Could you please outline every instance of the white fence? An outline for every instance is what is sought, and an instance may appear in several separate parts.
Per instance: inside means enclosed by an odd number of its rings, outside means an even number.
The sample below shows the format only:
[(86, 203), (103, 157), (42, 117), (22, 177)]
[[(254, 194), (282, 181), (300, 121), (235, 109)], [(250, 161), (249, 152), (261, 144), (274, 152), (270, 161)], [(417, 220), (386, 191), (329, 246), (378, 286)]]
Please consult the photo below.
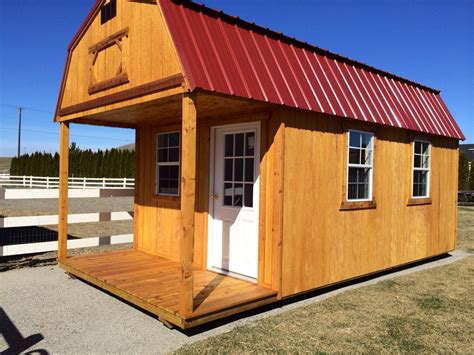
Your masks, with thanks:
[[(134, 188), (135, 180), (134, 178), (79, 178), (71, 177), (68, 179), (69, 189), (91, 189), (104, 188), (113, 189)], [(59, 177), (48, 177), (26, 176), (13, 176), (6, 174), (2, 174), (0, 177), (0, 187), (20, 187), (33, 188), (56, 189), (59, 187)]]

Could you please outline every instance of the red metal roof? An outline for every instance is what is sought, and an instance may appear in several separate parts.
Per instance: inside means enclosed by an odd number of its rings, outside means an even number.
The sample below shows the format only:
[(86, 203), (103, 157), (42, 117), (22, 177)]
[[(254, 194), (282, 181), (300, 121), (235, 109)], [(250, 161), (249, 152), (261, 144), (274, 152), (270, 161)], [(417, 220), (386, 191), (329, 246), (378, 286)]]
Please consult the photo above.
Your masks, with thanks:
[(266, 29), (195, 3), (180, 0), (160, 0), (160, 5), (179, 56), (191, 91), (201, 89), (314, 111), (443, 136), (465, 139), (462, 133), (440, 97), (439, 91), (395, 75)]

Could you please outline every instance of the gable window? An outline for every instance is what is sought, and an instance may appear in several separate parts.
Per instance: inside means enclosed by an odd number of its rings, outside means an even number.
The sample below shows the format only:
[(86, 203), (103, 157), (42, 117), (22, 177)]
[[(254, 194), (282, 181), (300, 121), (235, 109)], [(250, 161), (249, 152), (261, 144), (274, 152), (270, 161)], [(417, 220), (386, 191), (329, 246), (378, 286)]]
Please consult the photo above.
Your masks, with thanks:
[(429, 142), (419, 141), (414, 141), (413, 148), (413, 173), (412, 196), (415, 198), (424, 198), (429, 197), (430, 169), (430, 157), (431, 145)]
[(347, 201), (368, 201), (372, 200), (372, 188), (373, 166), (373, 145), (374, 135), (369, 132), (350, 130), (348, 133), (349, 137), (348, 142), (348, 161), (347, 184)]
[(180, 156), (180, 132), (171, 132), (169, 133), (161, 133), (157, 135), (157, 154), (156, 169), (157, 184), (156, 182), (157, 190), (157, 194), (162, 195), (179, 196)]
[(102, 7), (100, 12), (101, 16), (101, 24), (104, 24), (116, 16), (116, 0), (109, 0), (109, 1), (105, 3)]

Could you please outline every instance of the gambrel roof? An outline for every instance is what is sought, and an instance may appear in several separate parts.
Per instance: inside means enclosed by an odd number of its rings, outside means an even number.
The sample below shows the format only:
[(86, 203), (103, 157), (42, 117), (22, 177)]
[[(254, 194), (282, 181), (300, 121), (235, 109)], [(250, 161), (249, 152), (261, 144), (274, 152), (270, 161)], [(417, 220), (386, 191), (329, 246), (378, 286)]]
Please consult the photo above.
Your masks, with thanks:
[[(193, 91), (198, 89), (292, 107), (431, 134), (459, 139), (465, 139), (463, 134), (441, 98), (439, 91), (390, 73), (256, 25), (190, 1), (180, 0), (156, 0), (159, 5), (178, 56), (188, 90)], [(87, 25), (104, 1), (98, 0), (69, 46), (69, 52), (79, 40)]]
[(182, 64), (191, 91), (197, 88), (329, 114), (443, 136), (465, 139), (462, 133), (440, 97), (439, 91), (294, 39), (200, 5), (186, 1), (170, 0), (158, 0)]

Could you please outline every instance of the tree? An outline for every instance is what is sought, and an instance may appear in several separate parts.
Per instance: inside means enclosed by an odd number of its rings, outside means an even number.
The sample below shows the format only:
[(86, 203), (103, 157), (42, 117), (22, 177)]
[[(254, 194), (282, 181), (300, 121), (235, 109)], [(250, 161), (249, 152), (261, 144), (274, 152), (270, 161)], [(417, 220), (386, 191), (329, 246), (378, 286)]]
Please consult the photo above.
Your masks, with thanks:
[(469, 187), (469, 170), (468, 159), (465, 153), (461, 151), (460, 152), (459, 156), (458, 175), (458, 189), (461, 190), (467, 190)]

